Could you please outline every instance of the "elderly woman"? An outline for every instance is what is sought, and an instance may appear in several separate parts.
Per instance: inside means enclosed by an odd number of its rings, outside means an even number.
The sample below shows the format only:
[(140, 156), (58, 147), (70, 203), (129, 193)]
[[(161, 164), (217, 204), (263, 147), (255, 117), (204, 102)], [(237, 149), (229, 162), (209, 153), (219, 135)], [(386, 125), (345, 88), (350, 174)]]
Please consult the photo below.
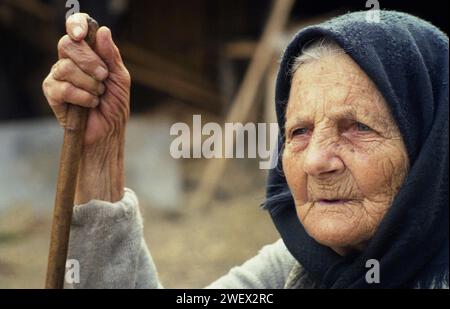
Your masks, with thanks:
[[(280, 153), (278, 166), (270, 171), (265, 207), (270, 213), (282, 239), (265, 247), (254, 257), (211, 284), (212, 288), (448, 288), (449, 215), (448, 206), (448, 38), (437, 28), (415, 17), (403, 13), (382, 11), (379, 23), (368, 23), (363, 12), (351, 13), (302, 30), (296, 35), (285, 51), (278, 74), (275, 103), (280, 130), (279, 143)], [(124, 187), (123, 158), (124, 132), (129, 110), (130, 77), (112, 40), (110, 31), (104, 27), (98, 31), (96, 51), (91, 50), (83, 40), (87, 32), (86, 15), (76, 14), (66, 22), (68, 35), (62, 38), (58, 46), (60, 59), (44, 82), (44, 92), (60, 123), (64, 126), (66, 102), (91, 108), (85, 140), (85, 149), (77, 191), (71, 236), (69, 257), (80, 261), (81, 282), (73, 287), (142, 288), (161, 287), (154, 264), (142, 236), (142, 223), (135, 194)]]

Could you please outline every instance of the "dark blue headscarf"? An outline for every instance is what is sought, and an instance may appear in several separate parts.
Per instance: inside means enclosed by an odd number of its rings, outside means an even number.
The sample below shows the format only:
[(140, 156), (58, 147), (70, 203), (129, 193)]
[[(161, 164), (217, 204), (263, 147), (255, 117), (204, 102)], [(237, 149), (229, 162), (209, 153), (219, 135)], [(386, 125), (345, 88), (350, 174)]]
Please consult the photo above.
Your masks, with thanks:
[[(314, 280), (323, 288), (410, 288), (419, 285), (423, 287), (448, 283), (449, 241), (448, 168), (448, 88), (449, 70), (448, 37), (431, 24), (411, 15), (390, 11), (380, 11), (380, 23), (371, 23), (366, 20), (366, 12), (349, 13), (321, 24), (303, 29), (296, 35), (286, 49), (281, 62), (276, 85), (276, 111), (280, 129), (279, 148), (284, 144), (285, 107), (288, 101), (291, 82), (290, 70), (294, 58), (300, 54), (303, 46), (312, 40), (323, 37), (332, 38), (363, 69), (376, 85), (388, 104), (404, 139), (410, 161), (410, 170), (403, 184), (375, 234), (364, 251), (343, 257), (338, 255), (329, 248), (319, 244), (306, 233), (296, 214), (294, 203), (284, 176), (280, 156), (277, 167), (271, 170), (268, 180), (266, 206), (288, 249)], [(380, 263), (380, 284), (368, 284), (364, 278), (368, 269), (365, 264), (368, 259), (377, 259)]]

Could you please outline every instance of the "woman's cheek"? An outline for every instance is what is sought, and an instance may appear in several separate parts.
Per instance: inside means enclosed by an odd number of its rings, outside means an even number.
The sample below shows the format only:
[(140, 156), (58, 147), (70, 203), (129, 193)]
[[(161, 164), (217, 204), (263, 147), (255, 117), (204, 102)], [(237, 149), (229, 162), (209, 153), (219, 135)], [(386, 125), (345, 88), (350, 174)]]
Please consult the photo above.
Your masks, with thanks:
[(282, 161), (284, 173), (290, 190), (293, 196), (295, 201), (301, 204), (306, 203), (308, 199), (307, 190), (306, 175), (303, 168), (303, 157), (301, 153), (296, 152), (292, 152), (289, 147), (284, 150)]
[(346, 164), (356, 181), (359, 188), (366, 197), (373, 200), (383, 200), (390, 197), (395, 194), (403, 179), (401, 171), (403, 167), (395, 151), (394, 152), (390, 151), (384, 147), (380, 147), (377, 150), (369, 153), (364, 153), (354, 152), (350, 160), (346, 160)]

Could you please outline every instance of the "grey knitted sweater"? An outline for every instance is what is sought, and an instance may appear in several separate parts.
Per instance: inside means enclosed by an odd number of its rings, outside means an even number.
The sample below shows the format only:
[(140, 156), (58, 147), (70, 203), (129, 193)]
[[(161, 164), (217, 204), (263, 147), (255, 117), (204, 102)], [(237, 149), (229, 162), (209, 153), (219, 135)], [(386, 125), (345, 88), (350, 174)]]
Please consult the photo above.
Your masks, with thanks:
[[(162, 284), (158, 279), (157, 271), (151, 255), (143, 238), (143, 224), (139, 210), (137, 197), (132, 190), (126, 189), (122, 200), (115, 203), (93, 200), (86, 204), (75, 206), (74, 211), (70, 238), (69, 253), (69, 259), (75, 259), (79, 262), (80, 270), (80, 283), (66, 284), (66, 287), (79, 288), (163, 288)], [(301, 273), (301, 268), (280, 239), (274, 243), (263, 247), (257, 255), (239, 266), (232, 268), (228, 273), (211, 284), (206, 288), (285, 288), (293, 287), (293, 282), (298, 282), (298, 277)]]

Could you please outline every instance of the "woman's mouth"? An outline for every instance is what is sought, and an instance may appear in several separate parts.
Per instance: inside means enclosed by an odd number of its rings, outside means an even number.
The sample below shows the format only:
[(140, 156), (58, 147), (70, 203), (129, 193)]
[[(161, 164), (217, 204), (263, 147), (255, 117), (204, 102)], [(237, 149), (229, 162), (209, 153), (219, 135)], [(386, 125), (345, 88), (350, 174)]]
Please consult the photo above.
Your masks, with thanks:
[(351, 200), (347, 199), (320, 199), (316, 201), (321, 205), (328, 206), (330, 206), (339, 205), (348, 203)]

